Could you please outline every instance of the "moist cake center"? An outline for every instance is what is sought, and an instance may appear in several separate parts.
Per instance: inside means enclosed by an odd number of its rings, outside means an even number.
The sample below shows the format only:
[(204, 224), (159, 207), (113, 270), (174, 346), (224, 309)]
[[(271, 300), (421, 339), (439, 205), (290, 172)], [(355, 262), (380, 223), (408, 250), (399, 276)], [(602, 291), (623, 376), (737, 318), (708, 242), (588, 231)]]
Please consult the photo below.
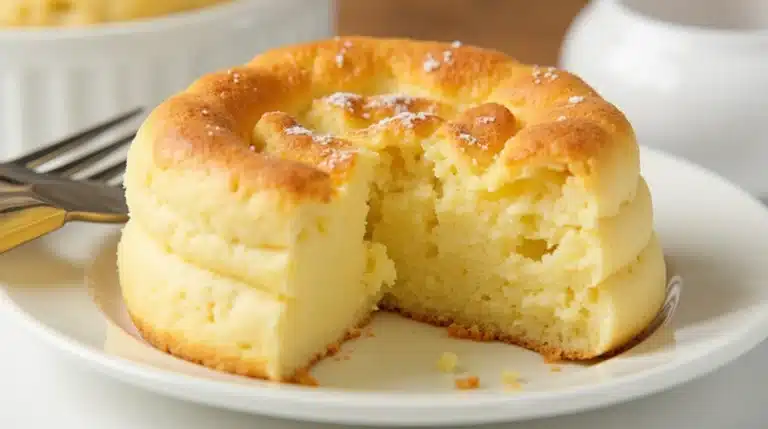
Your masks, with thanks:
[[(373, 175), (364, 186), (368, 189), (365, 241), (394, 264), (395, 283), (383, 287), (379, 308), (438, 325), (451, 325), (453, 333), (474, 338), (503, 340), (527, 346), (553, 358), (584, 358), (603, 341), (595, 325), (601, 323), (600, 284), (613, 274), (640, 266), (639, 257), (651, 241), (651, 204), (648, 190), (642, 179), (613, 216), (601, 216), (583, 182), (564, 166), (552, 165), (509, 169), (503, 152), (506, 144), (522, 128), (522, 121), (506, 107), (494, 102), (458, 109), (427, 98), (400, 93), (387, 93), (368, 96), (349, 92), (335, 92), (314, 100), (308, 109), (294, 116), (284, 112), (266, 112), (255, 128), (253, 145), (267, 152), (301, 161), (295, 149), (305, 144), (321, 146), (319, 166), (329, 169), (362, 150), (375, 159)], [(571, 104), (590, 102), (582, 98), (567, 100)], [(369, 266), (381, 267), (390, 261), (377, 261)]]

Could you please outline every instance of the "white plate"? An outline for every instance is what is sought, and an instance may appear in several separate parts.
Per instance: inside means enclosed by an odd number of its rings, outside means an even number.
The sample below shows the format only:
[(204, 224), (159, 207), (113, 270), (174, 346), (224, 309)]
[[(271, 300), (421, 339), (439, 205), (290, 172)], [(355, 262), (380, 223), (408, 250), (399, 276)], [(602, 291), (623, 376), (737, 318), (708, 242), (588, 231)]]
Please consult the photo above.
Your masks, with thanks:
[[(115, 279), (114, 252), (117, 228), (91, 225), (71, 225), (57, 233), (0, 256), (0, 309), (16, 316), (23, 326), (58, 350), (110, 376), (159, 393), (196, 402), (260, 414), (297, 419), (355, 424), (420, 425), (459, 424), (519, 420), (586, 410), (647, 395), (703, 375), (738, 357), (768, 336), (768, 215), (768, 211), (758, 202), (711, 173), (654, 151), (643, 149), (643, 171), (651, 187), (655, 203), (657, 228), (673, 271), (683, 277), (685, 285), (680, 305), (671, 321), (633, 349), (614, 358), (589, 365), (563, 364), (557, 373), (536, 354), (508, 345), (469, 342), (448, 338), (445, 331), (387, 314), (376, 317), (372, 325), (376, 336), (346, 343), (340, 356), (350, 355), (350, 360), (325, 360), (313, 371), (322, 388), (280, 385), (222, 374), (174, 358), (154, 350), (140, 340), (125, 315)], [(456, 351), (463, 366), (481, 378), (481, 390), (460, 392), (453, 389), (453, 377), (438, 372), (434, 364), (443, 351)], [(518, 371), (524, 379), (523, 391), (504, 391), (499, 376), (503, 369)]]

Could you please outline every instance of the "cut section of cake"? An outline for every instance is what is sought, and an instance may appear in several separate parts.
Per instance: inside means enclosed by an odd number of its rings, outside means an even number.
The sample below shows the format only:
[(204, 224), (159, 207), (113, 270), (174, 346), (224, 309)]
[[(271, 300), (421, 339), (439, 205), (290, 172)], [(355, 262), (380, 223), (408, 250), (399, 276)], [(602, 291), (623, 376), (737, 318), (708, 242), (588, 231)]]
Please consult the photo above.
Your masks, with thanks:
[(335, 351), (345, 336), (380, 308), (445, 327), (455, 336), (514, 343), (553, 358), (590, 359), (616, 350), (638, 336), (660, 309), (664, 298), (666, 274), (661, 246), (654, 232), (651, 192), (640, 174), (639, 153), (632, 128), (620, 112), (577, 77), (557, 69), (523, 65), (498, 52), (463, 45), (364, 38), (344, 38), (271, 50), (244, 66), (205, 77), (156, 108), (144, 124), (130, 150), (125, 182), (131, 215), (119, 247), (119, 272), (126, 304), (139, 330), (150, 343), (180, 357), (229, 372), (288, 382), (323, 355)]

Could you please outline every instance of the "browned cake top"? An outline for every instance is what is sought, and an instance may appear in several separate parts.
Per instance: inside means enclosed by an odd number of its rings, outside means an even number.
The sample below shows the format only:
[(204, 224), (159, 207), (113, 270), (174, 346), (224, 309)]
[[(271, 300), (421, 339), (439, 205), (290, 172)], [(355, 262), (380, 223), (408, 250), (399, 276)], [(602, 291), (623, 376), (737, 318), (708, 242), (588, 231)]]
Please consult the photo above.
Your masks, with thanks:
[[(453, 146), (479, 173), (496, 161), (512, 168), (533, 165), (564, 165), (573, 174), (608, 182), (618, 170), (635, 169), (637, 146), (631, 127), (623, 115), (579, 78), (556, 68), (524, 65), (499, 52), (455, 43), (443, 43), (354, 37), (328, 40), (271, 50), (238, 67), (205, 76), (155, 109), (140, 131), (138, 141), (151, 145), (155, 166), (164, 170), (183, 169), (223, 170), (237, 178), (239, 184), (256, 190), (275, 189), (299, 199), (330, 199), (335, 184), (354, 164), (359, 140), (383, 135), (408, 136), (403, 140), (436, 141)], [(627, 159), (633, 164), (617, 167)]]

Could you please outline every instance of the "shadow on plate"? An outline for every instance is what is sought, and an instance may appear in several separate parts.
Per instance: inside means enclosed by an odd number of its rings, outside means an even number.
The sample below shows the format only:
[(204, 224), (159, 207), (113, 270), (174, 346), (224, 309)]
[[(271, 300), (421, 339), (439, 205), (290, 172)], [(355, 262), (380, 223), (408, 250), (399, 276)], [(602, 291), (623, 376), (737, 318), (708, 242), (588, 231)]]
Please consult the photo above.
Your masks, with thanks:
[(83, 274), (82, 268), (68, 260), (59, 256), (47, 246), (45, 240), (35, 240), (0, 255), (0, 282), (15, 287), (41, 287), (74, 286), (79, 287)]

